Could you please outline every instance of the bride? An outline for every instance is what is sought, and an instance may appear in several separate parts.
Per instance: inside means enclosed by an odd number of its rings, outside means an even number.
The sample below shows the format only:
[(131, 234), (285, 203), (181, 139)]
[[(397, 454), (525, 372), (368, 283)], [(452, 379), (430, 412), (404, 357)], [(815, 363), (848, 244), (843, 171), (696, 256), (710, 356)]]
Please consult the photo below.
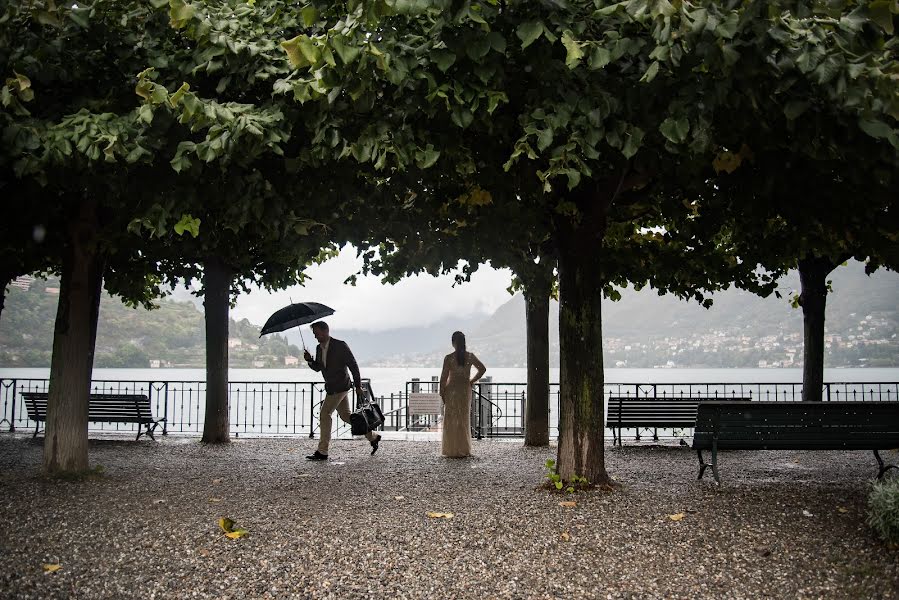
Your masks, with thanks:
[[(446, 457), (468, 457), (471, 453), (471, 415), (472, 385), (484, 375), (486, 368), (474, 354), (466, 351), (465, 335), (461, 332), (457, 331), (452, 334), (451, 341), (455, 351), (445, 357), (438, 391), (444, 403), (444, 415), (442, 441), (442, 455)], [(472, 377), (470, 372), (473, 365), (477, 370), (476, 374)]]

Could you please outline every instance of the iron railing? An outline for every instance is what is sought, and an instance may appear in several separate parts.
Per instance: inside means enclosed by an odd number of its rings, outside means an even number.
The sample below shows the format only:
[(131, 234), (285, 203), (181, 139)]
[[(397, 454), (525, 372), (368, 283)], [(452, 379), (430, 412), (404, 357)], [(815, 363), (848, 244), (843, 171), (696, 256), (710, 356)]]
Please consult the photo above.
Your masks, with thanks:
[[(322, 382), (229, 382), (231, 434), (238, 437), (293, 436), (316, 437), (320, 406), (326, 394)], [(162, 434), (198, 435), (202, 433), (205, 408), (205, 381), (121, 381), (99, 380), (91, 382), (91, 393), (144, 394), (149, 397), (155, 419), (165, 418)], [(614, 383), (605, 385), (604, 396), (629, 396), (643, 398), (699, 397), (713, 399), (734, 397), (773, 401), (800, 401), (803, 387), (797, 383)], [(519, 437), (524, 435), (524, 418), (527, 399), (525, 383), (502, 383), (482, 380), (473, 386), (471, 420), (473, 437)], [(440, 415), (413, 415), (408, 412), (408, 396), (414, 392), (437, 392), (438, 382), (433, 381), (407, 381), (404, 391), (376, 397), (385, 416), (384, 431), (439, 431)], [(0, 429), (8, 431), (34, 430), (36, 424), (29, 419), (21, 394), (25, 392), (47, 392), (49, 385), (48, 379), (26, 378), (0, 379)], [(899, 402), (899, 382), (833, 382), (823, 384), (823, 400)], [(550, 436), (558, 437), (559, 384), (551, 384), (549, 390)], [(136, 425), (124, 423), (89, 423), (89, 431), (134, 433)], [(332, 437), (351, 438), (349, 425), (336, 418)], [(355, 393), (351, 391), (350, 404), (355, 407)], [(663, 432), (661, 437), (670, 437), (677, 432)], [(372, 395), (370, 383), (366, 381), (368, 393)], [(660, 437), (660, 431), (653, 431), (653, 436)], [(633, 434), (639, 438), (640, 430)]]

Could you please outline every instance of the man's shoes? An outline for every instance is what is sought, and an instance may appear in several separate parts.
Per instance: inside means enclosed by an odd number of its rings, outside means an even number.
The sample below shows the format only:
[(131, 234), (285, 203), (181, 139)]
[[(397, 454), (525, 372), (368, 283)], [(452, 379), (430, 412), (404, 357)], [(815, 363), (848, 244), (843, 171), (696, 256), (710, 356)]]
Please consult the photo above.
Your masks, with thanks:
[(371, 455), (374, 455), (377, 451), (379, 447), (379, 444), (382, 438), (379, 434), (376, 439), (370, 441), (370, 443), (372, 447)]
[(323, 454), (316, 450), (313, 454), (305, 456), (307, 460), (318, 461), (328, 460), (328, 455)]

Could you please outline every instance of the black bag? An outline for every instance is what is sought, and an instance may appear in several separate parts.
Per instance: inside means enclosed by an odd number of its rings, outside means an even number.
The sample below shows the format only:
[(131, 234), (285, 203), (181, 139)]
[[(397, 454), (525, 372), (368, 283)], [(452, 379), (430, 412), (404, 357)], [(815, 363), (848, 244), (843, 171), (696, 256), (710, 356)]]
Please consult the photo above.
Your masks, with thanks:
[(353, 411), (350, 416), (351, 431), (352, 435), (364, 435), (383, 424), (383, 413), (377, 403), (371, 403), (362, 406)]
[(378, 404), (374, 402), (368, 402), (363, 404), (350, 414), (351, 435), (364, 435), (382, 425), (384, 421), (383, 414)]

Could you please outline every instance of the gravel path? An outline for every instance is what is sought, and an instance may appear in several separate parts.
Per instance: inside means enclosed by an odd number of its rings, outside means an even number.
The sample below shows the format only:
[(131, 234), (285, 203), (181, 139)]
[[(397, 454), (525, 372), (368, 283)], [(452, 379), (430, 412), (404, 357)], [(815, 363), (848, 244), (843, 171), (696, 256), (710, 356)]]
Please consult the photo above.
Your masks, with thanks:
[[(607, 470), (623, 485), (619, 490), (559, 496), (536, 490), (553, 449), (524, 449), (516, 442), (474, 442), (475, 457), (465, 460), (442, 459), (436, 442), (384, 440), (380, 453), (370, 458), (364, 441), (335, 441), (327, 464), (304, 461), (315, 442), (303, 439), (239, 440), (226, 447), (206, 447), (194, 439), (172, 438), (161, 441), (91, 440), (91, 464), (104, 466), (104, 475), (78, 483), (40, 477), (41, 441), (4, 434), (0, 438), (0, 598), (672, 598), (899, 598), (899, 550), (885, 548), (864, 523), (867, 485), (877, 466), (870, 452), (727, 452), (721, 456), (722, 487), (697, 479), (696, 453), (679, 446), (636, 446), (606, 450)], [(237, 541), (225, 538), (216, 523), (219, 516), (228, 516), (250, 533)], [(453, 512), (453, 519), (428, 519), (427, 511)], [(44, 573), (43, 563), (60, 563), (58, 572)], [(884, 452), (884, 459), (899, 463), (899, 452)], [(576, 507), (561, 507), (560, 500), (577, 500)], [(668, 516), (684, 513), (678, 522)]]

